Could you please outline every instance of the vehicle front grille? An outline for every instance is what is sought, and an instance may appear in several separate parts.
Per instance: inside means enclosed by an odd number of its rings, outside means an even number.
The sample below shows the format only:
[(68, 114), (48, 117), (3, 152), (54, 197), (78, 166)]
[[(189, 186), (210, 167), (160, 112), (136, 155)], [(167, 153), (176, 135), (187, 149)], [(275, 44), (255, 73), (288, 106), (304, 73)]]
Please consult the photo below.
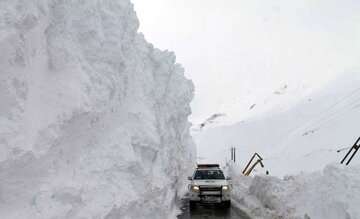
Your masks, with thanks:
[(221, 191), (222, 188), (220, 187), (204, 187), (200, 186), (200, 190), (201, 192), (214, 191)]
[(200, 186), (200, 197), (211, 197), (209, 196), (216, 197), (221, 197), (222, 195), (222, 188), (220, 187), (214, 187)]

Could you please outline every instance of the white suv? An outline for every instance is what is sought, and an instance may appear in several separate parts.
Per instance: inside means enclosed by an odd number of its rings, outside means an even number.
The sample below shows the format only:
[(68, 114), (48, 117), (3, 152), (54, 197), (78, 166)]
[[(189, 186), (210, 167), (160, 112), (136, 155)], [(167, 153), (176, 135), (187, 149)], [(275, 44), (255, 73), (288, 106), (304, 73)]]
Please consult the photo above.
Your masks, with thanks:
[(229, 182), (230, 178), (225, 178), (223, 172), (220, 168), (218, 164), (199, 164), (194, 172), (193, 176), (187, 178), (192, 182), (188, 185), (189, 193), (190, 209), (195, 207), (197, 203), (218, 203), (223, 204), (228, 209), (231, 205), (231, 185)]

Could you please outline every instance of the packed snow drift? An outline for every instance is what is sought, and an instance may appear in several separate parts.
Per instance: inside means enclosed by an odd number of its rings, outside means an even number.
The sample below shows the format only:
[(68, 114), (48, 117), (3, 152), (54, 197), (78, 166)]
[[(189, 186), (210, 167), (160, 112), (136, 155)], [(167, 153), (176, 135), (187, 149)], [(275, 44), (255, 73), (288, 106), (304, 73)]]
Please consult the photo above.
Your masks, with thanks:
[(358, 206), (360, 202), (360, 167), (345, 168), (333, 165), (329, 165), (324, 170), (310, 174), (302, 174), (294, 176), (288, 176), (281, 179), (269, 176), (263, 176), (247, 177), (236, 174), (236, 170), (233, 174), (234, 204), (245, 212), (254, 219), (355, 219), (360, 218), (360, 210)]
[(189, 103), (193, 96), (193, 84), (184, 77), (184, 70), (176, 61), (173, 53), (156, 49), (137, 32), (139, 24), (130, 0), (75, 0), (71, 1), (53, 0), (2, 0), (0, 4), (0, 209), (0, 218), (12, 219), (39, 218), (167, 218), (173, 209), (177, 191), (186, 175), (186, 171), (194, 159), (194, 148), (189, 132), (189, 124), (187, 118), (190, 113)]

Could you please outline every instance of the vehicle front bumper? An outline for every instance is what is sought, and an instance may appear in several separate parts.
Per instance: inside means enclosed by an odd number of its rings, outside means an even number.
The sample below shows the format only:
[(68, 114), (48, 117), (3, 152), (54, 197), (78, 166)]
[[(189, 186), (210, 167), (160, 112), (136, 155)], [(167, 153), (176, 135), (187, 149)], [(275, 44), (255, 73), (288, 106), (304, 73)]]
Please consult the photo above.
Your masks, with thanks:
[(229, 191), (225, 191), (221, 190), (217, 191), (203, 191), (201, 190), (197, 192), (193, 191), (190, 191), (189, 197), (190, 201), (201, 202), (207, 203), (218, 202), (230, 201), (231, 199), (231, 192)]

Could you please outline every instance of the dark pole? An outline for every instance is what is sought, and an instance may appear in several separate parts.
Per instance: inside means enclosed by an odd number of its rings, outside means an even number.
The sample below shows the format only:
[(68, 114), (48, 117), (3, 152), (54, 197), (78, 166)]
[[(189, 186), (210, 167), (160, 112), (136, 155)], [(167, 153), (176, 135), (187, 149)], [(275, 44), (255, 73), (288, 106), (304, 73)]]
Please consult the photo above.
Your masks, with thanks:
[(234, 146), (234, 164), (236, 161), (236, 148)]
[(355, 150), (350, 158), (347, 162), (346, 165), (350, 165), (349, 164), (359, 149), (358, 145), (356, 148), (355, 146)]
[(355, 150), (353, 154), (352, 154), (350, 158), (346, 164), (347, 165), (349, 164), (355, 155), (358, 150), (360, 146), (360, 145), (357, 144), (360, 142), (360, 136), (355, 143), (349, 150), (343, 159), (342, 158), (341, 164), (343, 164), (352, 151)]

